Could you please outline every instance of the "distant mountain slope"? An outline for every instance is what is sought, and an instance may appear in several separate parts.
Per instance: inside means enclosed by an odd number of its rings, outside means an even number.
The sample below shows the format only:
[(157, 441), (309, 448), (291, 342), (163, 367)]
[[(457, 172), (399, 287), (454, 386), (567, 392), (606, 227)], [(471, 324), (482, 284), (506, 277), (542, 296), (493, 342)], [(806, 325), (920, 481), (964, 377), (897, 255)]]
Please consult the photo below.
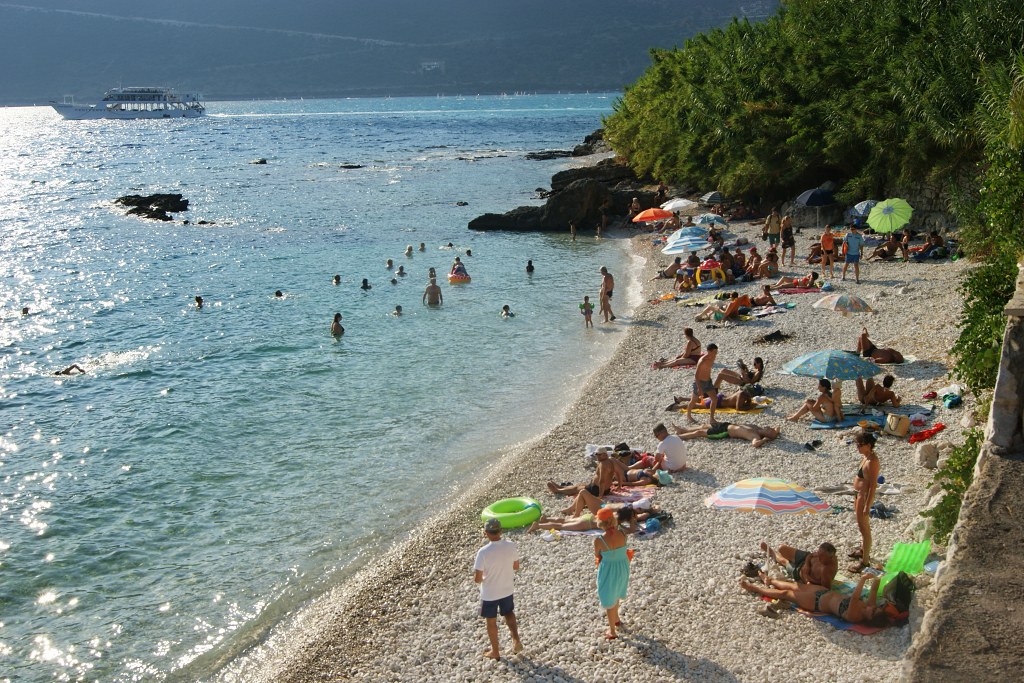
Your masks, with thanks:
[(40, 103), (69, 94), (88, 99), (117, 84), (169, 85), (202, 92), (208, 99), (377, 95), (619, 89), (639, 76), (649, 63), (648, 48), (676, 46), (700, 30), (725, 24), (735, 14), (761, 18), (775, 10), (776, 0), (469, 0), (377, 0), (373, 2), (311, 0), (271, 3), (248, 0), (177, 0), (171, 4), (121, 0), (28, 0), (24, 3), (0, 3), (0, 104)]

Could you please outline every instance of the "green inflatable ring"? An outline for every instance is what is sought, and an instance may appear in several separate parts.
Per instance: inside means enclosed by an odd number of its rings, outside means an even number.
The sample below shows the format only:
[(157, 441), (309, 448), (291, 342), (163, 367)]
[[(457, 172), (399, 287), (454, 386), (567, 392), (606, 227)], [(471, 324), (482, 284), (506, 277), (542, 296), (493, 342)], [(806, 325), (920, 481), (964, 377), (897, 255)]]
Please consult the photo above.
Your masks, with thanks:
[(540, 518), (542, 513), (540, 503), (532, 498), (524, 497), (499, 500), (485, 508), (481, 514), (481, 521), (485, 522), (491, 519), (498, 519), (501, 523), (503, 529), (517, 528), (529, 525)]

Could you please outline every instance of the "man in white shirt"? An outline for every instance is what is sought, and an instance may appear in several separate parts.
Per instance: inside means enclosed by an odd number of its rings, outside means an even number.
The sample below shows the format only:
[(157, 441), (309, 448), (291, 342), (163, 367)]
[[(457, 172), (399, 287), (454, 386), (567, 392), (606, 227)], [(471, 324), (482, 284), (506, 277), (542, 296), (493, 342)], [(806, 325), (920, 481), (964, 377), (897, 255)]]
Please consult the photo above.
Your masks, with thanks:
[(503, 616), (511, 634), (514, 654), (522, 651), (523, 647), (519, 637), (513, 602), (514, 573), (519, 570), (519, 555), (516, 543), (501, 539), (501, 520), (490, 519), (485, 523), (484, 532), (489, 542), (478, 551), (474, 565), (474, 581), (480, 585), (481, 605), (481, 616), (485, 618), (490, 648), (483, 653), (486, 658), (499, 659), (499, 647), (497, 621), (498, 613)]
[(653, 433), (659, 442), (656, 452), (655, 468), (675, 472), (685, 470), (687, 466), (687, 444), (678, 436), (670, 433), (662, 422), (654, 427)]

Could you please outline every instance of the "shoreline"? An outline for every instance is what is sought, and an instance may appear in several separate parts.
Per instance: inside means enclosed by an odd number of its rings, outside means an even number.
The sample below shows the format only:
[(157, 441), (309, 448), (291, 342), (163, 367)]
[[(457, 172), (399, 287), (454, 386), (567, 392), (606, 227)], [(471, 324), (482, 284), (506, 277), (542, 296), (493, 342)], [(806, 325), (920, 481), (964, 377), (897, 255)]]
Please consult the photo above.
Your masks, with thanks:
[[(451, 505), (382, 557), (293, 617), (249, 658), (259, 671), (244, 670), (244, 680), (519, 680), (523, 678), (655, 680), (676, 675), (701, 680), (757, 680), (776, 675), (849, 680), (895, 680), (910, 639), (910, 627), (892, 628), (869, 637), (838, 630), (792, 613), (775, 622), (755, 616), (759, 604), (735, 586), (742, 560), (755, 557), (759, 540), (807, 547), (830, 539), (844, 555), (859, 538), (851, 513), (770, 517), (708, 510), (702, 500), (716, 489), (748, 476), (780, 476), (810, 487), (848, 481), (857, 459), (844, 431), (812, 432), (803, 424), (783, 423), (783, 416), (813, 389), (813, 379), (776, 375), (783, 361), (819, 347), (847, 348), (863, 321), (878, 341), (923, 359), (897, 371), (897, 390), (912, 404), (924, 391), (949, 383), (941, 355), (955, 337), (959, 300), (954, 288), (964, 262), (935, 264), (869, 264), (859, 289), (881, 312), (859, 320), (813, 309), (814, 295), (784, 297), (798, 308), (767, 320), (712, 329), (693, 323), (694, 309), (669, 303), (640, 305), (627, 322), (631, 326), (606, 364), (592, 375), (560, 424), (531, 442), (512, 447)], [(653, 449), (652, 426), (663, 419), (682, 423), (683, 417), (664, 413), (664, 406), (692, 380), (689, 370), (650, 370), (652, 359), (676, 352), (684, 325), (691, 325), (704, 343), (717, 342), (722, 349), (717, 369), (756, 352), (767, 360), (765, 384), (778, 405), (745, 421), (782, 427), (782, 438), (756, 451), (745, 442), (690, 441), (690, 469), (656, 494), (656, 501), (675, 516), (675, 526), (648, 540), (630, 540), (638, 552), (630, 593), (623, 606), (626, 635), (610, 645), (598, 639), (603, 625), (593, 592), (593, 564), (588, 542), (571, 537), (550, 544), (521, 531), (509, 531), (524, 558), (515, 598), (526, 652), (494, 663), (477, 657), (486, 635), (476, 614), (478, 595), (471, 578), (472, 557), (480, 543), (478, 511), (495, 499), (521, 495), (536, 497), (548, 511), (561, 503), (543, 489), (546, 479), (584, 481), (589, 475), (581, 457), (584, 444), (626, 441), (634, 448)], [(877, 558), (884, 558), (895, 542), (906, 542), (928, 498), (932, 471), (917, 467), (907, 441), (882, 437), (879, 451), (886, 480), (904, 486), (900, 496), (878, 498), (902, 511), (892, 520), (872, 520)], [(650, 248), (649, 235), (633, 237), (633, 248), (646, 259), (641, 278), (644, 300), (664, 289), (646, 280), (666, 259)], [(748, 347), (750, 339), (778, 328), (797, 334), (798, 340), (765, 347)], [(959, 440), (961, 411), (936, 410), (948, 429), (935, 442)], [(218, 680), (242, 680), (242, 670), (229, 664), (216, 675)], [(940, 324), (933, 330), (906, 324), (904, 316)], [(813, 454), (802, 447), (812, 437), (826, 442)], [(941, 303), (950, 310), (945, 322), (930, 318)], [(829, 504), (852, 506), (850, 498), (822, 495)], [(798, 653), (792, 652), (793, 637), (809, 644)], [(284, 649), (286, 632), (303, 638)], [(742, 222), (730, 227), (745, 234), (755, 229)], [(782, 270), (802, 275), (808, 267)], [(751, 292), (757, 282), (735, 288)]]

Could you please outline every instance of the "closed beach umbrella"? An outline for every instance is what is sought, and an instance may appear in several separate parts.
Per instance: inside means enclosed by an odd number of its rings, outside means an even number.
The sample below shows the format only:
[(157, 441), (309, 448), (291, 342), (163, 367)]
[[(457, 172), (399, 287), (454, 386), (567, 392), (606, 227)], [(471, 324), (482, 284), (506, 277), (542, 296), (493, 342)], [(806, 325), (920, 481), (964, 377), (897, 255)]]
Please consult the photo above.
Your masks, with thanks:
[(801, 355), (783, 366), (782, 373), (803, 376), (844, 380), (850, 380), (859, 377), (867, 377), (879, 374), (882, 370), (878, 365), (855, 354), (844, 350), (824, 350)]
[(705, 213), (695, 217), (692, 221), (698, 225), (707, 225), (720, 224), (724, 225), (728, 223), (723, 217), (717, 214), (709, 213)]
[(872, 208), (878, 204), (878, 200), (865, 200), (858, 203), (850, 210), (849, 215), (860, 218), (865, 218), (869, 215)]
[(852, 313), (869, 312), (873, 310), (868, 303), (859, 297), (849, 294), (841, 293), (826, 296), (814, 303), (812, 307), (836, 311), (846, 316)]
[(688, 199), (682, 198), (676, 198), (668, 201), (661, 205), (661, 208), (668, 211), (684, 213), (700, 205), (698, 203)]
[(633, 222), (648, 222), (666, 219), (672, 217), (672, 212), (660, 208), (655, 207), (643, 211), (633, 218)]
[(704, 203), (712, 204), (724, 202), (725, 198), (721, 192), (713, 191), (706, 194), (701, 197), (701, 201)]
[(877, 233), (890, 233), (900, 229), (909, 222), (912, 215), (913, 209), (905, 200), (897, 198), (889, 198), (875, 205), (871, 210), (867, 219), (868, 225)]
[(739, 481), (709, 496), (705, 501), (706, 506), (718, 509), (730, 509), (747, 512), (757, 512), (763, 514), (811, 514), (826, 511), (831, 507), (806, 488), (781, 479), (771, 478), (752, 478)]

